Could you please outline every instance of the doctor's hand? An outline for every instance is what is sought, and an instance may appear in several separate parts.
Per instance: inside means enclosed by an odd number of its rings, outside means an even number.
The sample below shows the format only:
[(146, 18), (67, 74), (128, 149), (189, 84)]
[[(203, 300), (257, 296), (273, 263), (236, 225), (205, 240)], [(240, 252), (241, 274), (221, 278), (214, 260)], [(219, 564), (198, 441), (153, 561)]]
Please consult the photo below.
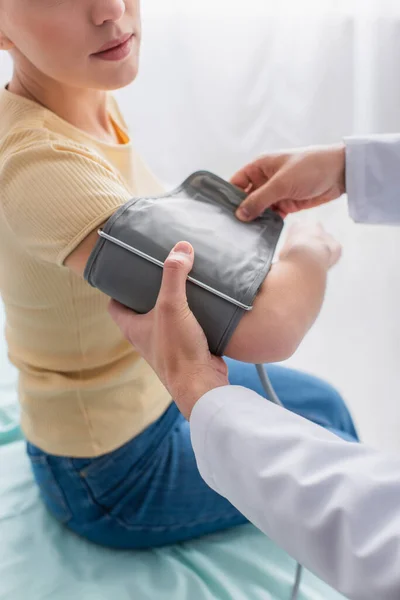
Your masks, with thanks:
[(186, 242), (180, 242), (174, 248), (165, 262), (162, 283), (157, 302), (153, 310), (146, 315), (140, 315), (112, 300), (109, 309), (111, 316), (127, 339), (151, 366), (170, 393), (183, 415), (188, 419), (197, 400), (207, 392), (217, 387), (228, 385), (228, 370), (224, 360), (210, 354), (207, 339), (202, 329), (188, 306), (186, 294), (186, 279), (193, 266), (194, 254), (192, 246)]
[(291, 213), (321, 205), (337, 198), (345, 192), (345, 145), (338, 145), (329, 147), (306, 148), (291, 152), (260, 157), (236, 173), (231, 180), (233, 184), (241, 188), (249, 194), (243, 202), (237, 212), (238, 218), (244, 221), (250, 221), (261, 215), (266, 209), (271, 207), (283, 217)]

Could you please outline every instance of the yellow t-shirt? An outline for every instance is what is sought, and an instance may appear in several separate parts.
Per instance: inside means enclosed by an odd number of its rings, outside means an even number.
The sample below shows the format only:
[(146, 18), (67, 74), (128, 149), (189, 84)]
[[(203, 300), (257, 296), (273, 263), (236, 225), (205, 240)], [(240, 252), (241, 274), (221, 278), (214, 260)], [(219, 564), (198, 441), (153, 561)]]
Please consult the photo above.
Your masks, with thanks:
[(110, 97), (110, 116), (124, 145), (104, 143), (81, 131), (38, 104), (1, 89), (0, 102), (0, 289), (6, 312), (6, 333), (10, 359), (19, 371), (19, 395), (22, 411), (22, 427), (29, 441), (52, 454), (79, 457), (92, 457), (111, 451), (135, 436), (161, 415), (171, 401), (167, 391), (149, 366), (124, 339), (107, 313), (108, 298), (64, 266), (65, 259), (87, 235), (113, 214), (117, 208), (134, 196), (159, 194), (163, 191), (133, 148), (115, 101)]

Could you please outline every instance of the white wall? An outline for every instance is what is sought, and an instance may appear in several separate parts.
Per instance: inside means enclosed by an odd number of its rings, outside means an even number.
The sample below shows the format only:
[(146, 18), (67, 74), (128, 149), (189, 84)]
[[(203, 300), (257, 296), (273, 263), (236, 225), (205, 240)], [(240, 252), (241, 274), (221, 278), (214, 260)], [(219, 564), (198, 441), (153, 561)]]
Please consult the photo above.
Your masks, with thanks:
[[(207, 168), (227, 177), (247, 160), (264, 151), (303, 144), (338, 141), (345, 134), (400, 130), (400, 24), (397, 4), (387, 0), (376, 5), (375, 0), (358, 3), (321, 0), (317, 3), (283, 0), (279, 3), (248, 1), (245, 15), (243, 2), (179, 1), (154, 0), (144, 4), (144, 39), (140, 77), (132, 87), (118, 94), (132, 129), (136, 144), (159, 177), (169, 185), (174, 185), (196, 169)], [(400, 233), (397, 229), (354, 226), (348, 219), (344, 200), (299, 218), (320, 218), (344, 243), (344, 259), (332, 275), (325, 307), (318, 322), (291, 363), (325, 377), (337, 385), (352, 407), (364, 438), (373, 444), (390, 449), (400, 448), (400, 316), (400, 280), (398, 276)], [(4, 60), (0, 59), (0, 79), (6, 79)]]
[(11, 62), (8, 55), (4, 52), (0, 52), (0, 82), (4, 82), (8, 80), (11, 74), (12, 70), (11, 66)]

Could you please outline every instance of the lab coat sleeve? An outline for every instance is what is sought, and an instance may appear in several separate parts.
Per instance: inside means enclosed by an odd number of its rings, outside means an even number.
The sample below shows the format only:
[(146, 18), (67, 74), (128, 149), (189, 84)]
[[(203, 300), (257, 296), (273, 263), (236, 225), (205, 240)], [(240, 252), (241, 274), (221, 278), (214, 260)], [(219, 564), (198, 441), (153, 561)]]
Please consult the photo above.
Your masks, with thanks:
[(349, 212), (354, 221), (361, 223), (400, 225), (400, 134), (373, 136), (361, 138), (345, 138), (346, 156), (346, 186), (349, 204)]
[(269, 402), (255, 393), (242, 387), (230, 386), (215, 389), (201, 398), (194, 408), (191, 418), (191, 435), (199, 471), (210, 487), (225, 497), (255, 525), (308, 569), (349, 598), (358, 600), (400, 600), (400, 458), (382, 454), (356, 443), (346, 442), (320, 427)]

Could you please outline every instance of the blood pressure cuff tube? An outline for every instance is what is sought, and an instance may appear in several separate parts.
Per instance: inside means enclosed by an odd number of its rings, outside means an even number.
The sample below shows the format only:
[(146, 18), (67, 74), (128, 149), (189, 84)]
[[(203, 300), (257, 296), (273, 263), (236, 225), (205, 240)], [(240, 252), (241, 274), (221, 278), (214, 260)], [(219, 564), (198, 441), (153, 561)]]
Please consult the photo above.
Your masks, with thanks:
[(91, 254), (85, 270), (85, 278), (90, 284), (138, 313), (147, 313), (155, 306), (161, 283), (163, 263), (176, 243), (185, 240), (191, 242), (195, 252), (194, 266), (187, 283), (187, 294), (190, 307), (205, 332), (211, 353), (222, 356), (228, 342), (244, 313), (251, 309), (258, 291), (268, 273), (283, 225), (282, 219), (270, 209), (253, 223), (241, 223), (235, 216), (235, 210), (245, 197), (245, 193), (211, 173), (201, 171), (193, 174), (178, 188), (171, 193), (158, 197), (134, 198), (118, 209), (99, 232), (99, 238)]

